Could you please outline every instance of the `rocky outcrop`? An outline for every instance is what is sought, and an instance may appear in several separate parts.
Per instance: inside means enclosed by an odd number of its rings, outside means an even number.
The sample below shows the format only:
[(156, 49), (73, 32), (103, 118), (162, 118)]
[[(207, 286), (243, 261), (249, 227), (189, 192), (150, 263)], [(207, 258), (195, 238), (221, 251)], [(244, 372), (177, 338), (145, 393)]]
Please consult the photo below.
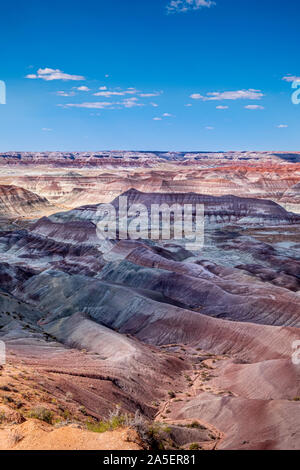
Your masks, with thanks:
[[(174, 204), (178, 204), (183, 208), (185, 204), (194, 205), (203, 205), (206, 224), (208, 226), (237, 224), (244, 225), (274, 225), (300, 223), (300, 216), (289, 213), (279, 205), (272, 201), (248, 198), (243, 198), (229, 195), (217, 197), (209, 195), (204, 195), (193, 193), (143, 193), (136, 190), (132, 189), (121, 195), (127, 197), (128, 205), (141, 204), (145, 205), (151, 214), (151, 205), (159, 205), (166, 204), (171, 207)], [(118, 198), (113, 203), (117, 208), (119, 203)]]
[(13, 217), (17, 217), (19, 216), (33, 218), (41, 214), (53, 212), (53, 209), (47, 199), (22, 188), (14, 186), (6, 186), (2, 185), (0, 188), (0, 214)]

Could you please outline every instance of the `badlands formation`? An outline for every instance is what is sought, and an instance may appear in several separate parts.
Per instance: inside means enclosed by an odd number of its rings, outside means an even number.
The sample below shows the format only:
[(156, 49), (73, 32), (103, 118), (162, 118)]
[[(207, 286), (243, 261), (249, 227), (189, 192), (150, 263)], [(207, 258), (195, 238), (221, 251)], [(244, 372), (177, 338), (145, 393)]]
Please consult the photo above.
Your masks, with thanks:
[(130, 152), (116, 152), (80, 153), (44, 153), (10, 153), (0, 154), (0, 184), (20, 187), (44, 198), (59, 208), (70, 209), (82, 205), (109, 202), (122, 193), (132, 188), (145, 192), (183, 193), (192, 192), (217, 196), (230, 195), (260, 199), (268, 199), (278, 203), (289, 211), (300, 213), (299, 185), (300, 181), (300, 153), (260, 153), (254, 152), (202, 153)]
[[(6, 344), (7, 359), (0, 372), (0, 448), (13, 449), (102, 449), (136, 449), (147, 448), (223, 450), (230, 449), (300, 449), (300, 365), (293, 345), (300, 340), (300, 154), (276, 152), (213, 153), (115, 152), (91, 153), (8, 153), (0, 155), (0, 340)], [(111, 202), (118, 212), (118, 195), (126, 196), (129, 204), (182, 204), (204, 204), (205, 238), (203, 249), (188, 251), (183, 240), (115, 239), (106, 250), (97, 234), (98, 204)], [(102, 426), (106, 432), (102, 434), (92, 432)]]

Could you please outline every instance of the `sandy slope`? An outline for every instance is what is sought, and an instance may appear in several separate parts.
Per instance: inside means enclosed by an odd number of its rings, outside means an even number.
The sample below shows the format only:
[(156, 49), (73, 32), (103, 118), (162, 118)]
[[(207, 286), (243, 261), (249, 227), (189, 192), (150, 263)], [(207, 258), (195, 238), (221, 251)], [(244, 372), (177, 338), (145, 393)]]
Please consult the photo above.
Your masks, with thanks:
[(101, 434), (88, 431), (72, 425), (56, 428), (43, 422), (35, 420), (28, 420), (22, 424), (16, 425), (8, 426), (0, 430), (0, 450), (141, 450), (142, 448), (138, 443), (138, 437), (135, 432), (126, 428), (107, 432)]

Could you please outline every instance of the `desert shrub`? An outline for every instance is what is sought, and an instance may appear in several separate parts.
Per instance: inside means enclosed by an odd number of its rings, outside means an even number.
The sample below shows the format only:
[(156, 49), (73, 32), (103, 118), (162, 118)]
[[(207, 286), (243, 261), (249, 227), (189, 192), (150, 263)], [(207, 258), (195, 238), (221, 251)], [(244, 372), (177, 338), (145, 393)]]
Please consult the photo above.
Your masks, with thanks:
[(4, 404), (10, 404), (15, 403), (14, 399), (11, 397), (7, 395), (5, 397), (4, 395), (2, 399)]
[(15, 404), (17, 409), (21, 409), (24, 405), (24, 404), (21, 400), (17, 400)]
[(6, 418), (6, 414), (4, 412), (0, 412), (0, 423), (1, 425), (4, 421), (5, 423)]
[(114, 430), (123, 426), (126, 424), (126, 419), (127, 419), (126, 415), (122, 415), (120, 411), (120, 407), (118, 405), (115, 410), (111, 412), (110, 411), (109, 418), (106, 420), (102, 420), (94, 423), (92, 422), (88, 422), (86, 423), (87, 429), (93, 432), (102, 433)]
[(167, 426), (164, 426), (162, 429), (163, 432), (169, 434), (171, 434), (172, 430), (171, 427)]
[(87, 429), (93, 432), (99, 433), (103, 433), (105, 432), (114, 430), (120, 427), (124, 426), (125, 421), (124, 417), (114, 417), (113, 419), (109, 420), (105, 420), (99, 421), (95, 423), (88, 422), (86, 423)]
[(71, 418), (71, 414), (69, 410), (67, 409), (66, 408), (63, 412), (63, 418), (66, 420), (70, 420)]
[(190, 450), (200, 450), (199, 444), (195, 443), (192, 443), (189, 447)]
[(29, 411), (28, 416), (30, 418), (32, 418), (40, 420), (45, 422), (49, 424), (52, 424), (53, 420), (53, 412), (50, 410), (46, 408), (42, 407), (36, 407)]
[(201, 429), (203, 430), (207, 429), (196, 421), (194, 421), (190, 424), (186, 425), (187, 428), (197, 429)]
[[(120, 407), (116, 407), (116, 409), (110, 413), (108, 419), (95, 422), (87, 422), (86, 425), (87, 429), (93, 432), (102, 433), (120, 428), (125, 426), (135, 430), (146, 448), (163, 449), (164, 447), (162, 441), (161, 434), (163, 431), (162, 426), (158, 424), (151, 425), (142, 415), (137, 409), (135, 415), (121, 414)], [(169, 431), (166, 427), (165, 433)]]
[(165, 424), (156, 422), (152, 423), (145, 419), (138, 409), (134, 415), (124, 414), (121, 413), (120, 407), (116, 407), (114, 411), (110, 413), (108, 419), (95, 422), (88, 421), (86, 424), (87, 429), (93, 432), (102, 433), (120, 428), (121, 427), (128, 427), (134, 430), (138, 435), (145, 448), (153, 450), (164, 450), (166, 445), (172, 447), (174, 443), (169, 439), (172, 432), (172, 428)]
[(13, 446), (19, 443), (19, 442), (25, 437), (17, 430), (13, 432), (12, 433), (10, 437), (11, 441)]
[(82, 413), (83, 415), (87, 416), (88, 414), (88, 413), (85, 407), (84, 406), (80, 406), (78, 409), (78, 411)]
[(178, 448), (178, 447), (172, 435), (172, 427), (167, 425), (164, 423), (155, 422), (149, 423), (144, 420), (143, 427), (143, 433), (140, 432), (140, 429), (136, 429), (142, 441), (147, 445), (148, 449), (155, 450), (161, 450)]
[(73, 395), (72, 392), (68, 391), (66, 394), (65, 399), (67, 402), (71, 401), (73, 399)]
[(169, 391), (168, 394), (170, 398), (175, 398), (176, 396), (175, 392), (173, 391)]
[(152, 438), (148, 422), (145, 420), (141, 413), (137, 410), (134, 415), (135, 416), (131, 416), (127, 415), (126, 418), (125, 424), (136, 431), (142, 441), (148, 445), (152, 442)]

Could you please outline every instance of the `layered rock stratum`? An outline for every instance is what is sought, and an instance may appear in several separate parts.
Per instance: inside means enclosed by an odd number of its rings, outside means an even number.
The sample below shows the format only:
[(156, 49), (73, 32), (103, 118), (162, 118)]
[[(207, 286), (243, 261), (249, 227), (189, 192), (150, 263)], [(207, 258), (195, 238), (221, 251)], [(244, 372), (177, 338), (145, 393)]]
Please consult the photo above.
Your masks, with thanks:
[(300, 153), (268, 152), (221, 152), (217, 153), (207, 152), (137, 152), (112, 151), (108, 152), (80, 153), (62, 153), (58, 152), (46, 153), (0, 153), (0, 184), (16, 185), (48, 199), (51, 203), (63, 208), (73, 208), (81, 205), (108, 202), (131, 188), (144, 192), (184, 193), (189, 192), (219, 196), (231, 194), (235, 196), (273, 200), (289, 210), (299, 213)]
[[(0, 436), (2, 448), (11, 449), (109, 449), (139, 449), (159, 445), (172, 449), (300, 449), (299, 421), (300, 371), (295, 346), (300, 339), (300, 243), (299, 188), (300, 180), (299, 153), (243, 152), (214, 153), (117, 152), (75, 153), (8, 153), (0, 156), (0, 338), (6, 344), (7, 360), (0, 374)], [(118, 211), (119, 194), (126, 197), (129, 205), (142, 204), (150, 210), (152, 204), (204, 205), (204, 246), (196, 251), (187, 249), (184, 239), (114, 239), (104, 246), (97, 230), (99, 202), (111, 202)], [(117, 411), (127, 418), (119, 428), (100, 435), (90, 431)], [(50, 425), (32, 418), (37, 406), (49, 411), (53, 419)], [(156, 430), (156, 441), (148, 437), (153, 426)]]

